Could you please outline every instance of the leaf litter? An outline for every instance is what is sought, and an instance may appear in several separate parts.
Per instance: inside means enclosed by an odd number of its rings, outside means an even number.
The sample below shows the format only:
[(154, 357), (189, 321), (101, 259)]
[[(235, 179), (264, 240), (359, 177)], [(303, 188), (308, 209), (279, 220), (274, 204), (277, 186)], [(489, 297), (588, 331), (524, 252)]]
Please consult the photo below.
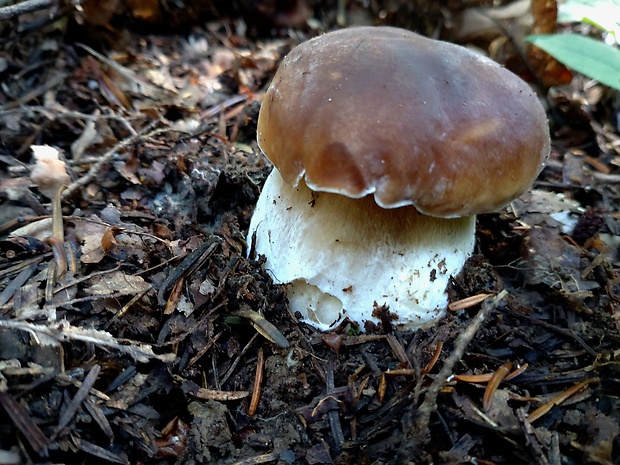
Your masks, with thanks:
[[(620, 334), (618, 191), (620, 160), (617, 95), (603, 86), (566, 73), (533, 50), (527, 52), (551, 111), (553, 153), (536, 186), (504, 211), (478, 217), (476, 254), (451, 285), (451, 313), (434, 328), (414, 333), (395, 331), (388, 320), (362, 334), (349, 324), (328, 335), (314, 333), (289, 313), (283, 292), (261, 267), (260, 257), (245, 258), (252, 241), (244, 235), (269, 166), (256, 145), (256, 122), (262, 94), (283, 55), (299, 42), (344, 21), (350, 25), (367, 21), (403, 26), (434, 35), (444, 19), (479, 14), (454, 5), (440, 9), (435, 2), (297, 2), (215, 5), (199, 24), (172, 5), (165, 35), (157, 35), (163, 16), (157, 1), (120, 8), (116, 2), (42, 14), (63, 15), (70, 27), (37, 23), (22, 13), (0, 23), (7, 73), (0, 97), (0, 326), (0, 457), (8, 463), (47, 460), (66, 463), (95, 458), (100, 463), (566, 463), (617, 463), (620, 456)], [(511, 9), (491, 36), (464, 39), (451, 28), (443, 31), (450, 40), (470, 40), (519, 73), (517, 46), (532, 26)], [(63, 188), (54, 193), (37, 180), (33, 146), (53, 147), (62, 163)], [(556, 28), (548, 12), (534, 9), (529, 14), (546, 33)], [(26, 37), (10, 27), (12, 22), (31, 29)]]

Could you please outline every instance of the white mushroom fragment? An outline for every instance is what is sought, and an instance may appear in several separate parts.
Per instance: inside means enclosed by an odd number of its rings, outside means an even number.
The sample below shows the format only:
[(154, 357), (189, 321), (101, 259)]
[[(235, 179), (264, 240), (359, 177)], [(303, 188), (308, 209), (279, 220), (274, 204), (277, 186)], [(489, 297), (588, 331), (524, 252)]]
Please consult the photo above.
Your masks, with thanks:
[(53, 200), (61, 187), (69, 184), (71, 179), (66, 170), (65, 162), (59, 158), (59, 150), (47, 145), (33, 145), (31, 148), (35, 160), (35, 164), (30, 175), (31, 180), (45, 196)]

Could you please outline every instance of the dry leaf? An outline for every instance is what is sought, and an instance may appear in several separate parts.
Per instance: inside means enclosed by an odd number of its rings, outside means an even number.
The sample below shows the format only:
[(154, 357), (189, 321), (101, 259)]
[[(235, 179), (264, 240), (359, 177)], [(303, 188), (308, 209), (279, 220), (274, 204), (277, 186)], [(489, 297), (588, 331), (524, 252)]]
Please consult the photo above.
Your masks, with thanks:
[(146, 290), (151, 286), (140, 276), (128, 275), (121, 271), (115, 271), (102, 275), (98, 275), (93, 277), (89, 280), (90, 284), (85, 290), (92, 295), (104, 296), (114, 294), (138, 294)]
[(151, 23), (159, 23), (162, 19), (162, 14), (158, 0), (124, 0), (126, 7), (128, 7), (132, 15), (137, 19)]
[(449, 32), (451, 40), (479, 46), (487, 51), (489, 56), (526, 80), (531, 81), (537, 78), (547, 87), (569, 83), (572, 79), (572, 74), (568, 69), (542, 50), (525, 41), (525, 37), (531, 34), (554, 33), (557, 29), (557, 2), (553, 0), (518, 0), (503, 6), (488, 8), (468, 8), (454, 19), (455, 27)]
[[(82, 241), (80, 260), (83, 263), (99, 263), (105, 256), (102, 245), (103, 236), (108, 229), (107, 225), (97, 222), (81, 221), (76, 223), (76, 237)], [(97, 216), (92, 218), (98, 221)]]
[[(527, 49), (527, 61), (532, 68), (534, 73), (542, 82), (545, 87), (550, 87), (571, 83), (573, 75), (566, 67), (546, 52), (528, 42)], [(531, 11), (534, 21), (529, 34), (549, 34), (557, 32), (557, 1), (553, 0), (532, 0)]]
[(117, 235), (121, 233), (121, 229), (115, 226), (109, 228), (108, 227), (101, 238), (101, 247), (104, 253), (107, 254), (119, 244), (115, 239)]

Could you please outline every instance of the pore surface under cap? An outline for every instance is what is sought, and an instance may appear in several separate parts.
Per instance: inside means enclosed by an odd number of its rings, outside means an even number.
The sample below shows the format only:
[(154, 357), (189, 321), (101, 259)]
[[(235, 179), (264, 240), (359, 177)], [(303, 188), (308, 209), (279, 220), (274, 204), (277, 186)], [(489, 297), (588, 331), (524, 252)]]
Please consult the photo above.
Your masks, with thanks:
[(373, 193), (377, 203), (385, 208), (413, 205), (424, 214), (442, 217), (462, 216), (497, 210), (525, 191), (539, 172), (549, 151), (549, 135), (546, 116), (536, 96), (526, 83), (494, 62), (462, 47), (425, 38), (409, 31), (392, 28), (358, 27), (330, 33), (301, 44), (285, 58), (264, 98), (258, 122), (258, 140), (261, 148), (289, 184), (297, 185), (302, 176), (312, 190), (339, 193), (355, 199)]

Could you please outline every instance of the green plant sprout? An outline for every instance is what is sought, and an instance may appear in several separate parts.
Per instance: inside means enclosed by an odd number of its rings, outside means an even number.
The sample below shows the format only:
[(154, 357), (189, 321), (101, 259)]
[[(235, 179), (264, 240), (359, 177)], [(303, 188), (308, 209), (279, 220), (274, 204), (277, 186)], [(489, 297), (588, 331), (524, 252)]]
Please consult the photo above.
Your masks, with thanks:
[(558, 21), (562, 23), (573, 22), (580, 22), (593, 25), (607, 32), (613, 39), (614, 44), (609, 44), (580, 34), (568, 33), (533, 35), (526, 37), (528, 41), (540, 48), (568, 67), (586, 76), (612, 88), (620, 91), (620, 51), (617, 45), (617, 41), (620, 36), (620, 0), (571, 0), (560, 6)]

